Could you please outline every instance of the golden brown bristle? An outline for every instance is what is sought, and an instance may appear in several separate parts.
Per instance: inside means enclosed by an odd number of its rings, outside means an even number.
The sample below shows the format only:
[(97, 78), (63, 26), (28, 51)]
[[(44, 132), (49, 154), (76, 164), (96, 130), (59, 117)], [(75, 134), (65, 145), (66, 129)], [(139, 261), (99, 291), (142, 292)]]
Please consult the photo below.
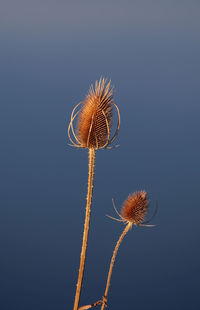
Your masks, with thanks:
[(136, 225), (141, 224), (144, 220), (145, 217), (147, 213), (148, 205), (149, 201), (147, 198), (147, 193), (144, 191), (139, 191), (128, 196), (127, 200), (124, 203), (122, 207), (121, 214), (122, 218), (127, 221), (130, 222), (134, 223)]
[(108, 145), (112, 119), (113, 92), (110, 80), (106, 85), (106, 79), (102, 78), (95, 83), (95, 88), (91, 85), (89, 92), (85, 99), (78, 119), (76, 131), (77, 137), (82, 147), (94, 148), (97, 149)]

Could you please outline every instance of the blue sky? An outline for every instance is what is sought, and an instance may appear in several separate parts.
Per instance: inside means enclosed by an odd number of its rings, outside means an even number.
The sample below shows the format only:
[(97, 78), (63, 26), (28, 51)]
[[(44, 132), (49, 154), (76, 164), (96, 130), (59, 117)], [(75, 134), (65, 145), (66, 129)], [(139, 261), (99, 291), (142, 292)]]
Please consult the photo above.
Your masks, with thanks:
[(159, 212), (154, 221), (157, 226), (153, 229), (137, 228), (129, 233), (121, 246), (114, 269), (109, 298), (110, 310), (136, 307), (142, 309), (198, 309), (199, 267), (199, 193), (200, 153), (199, 138), (200, 126), (199, 119), (200, 107), (199, 103), (200, 49), (199, 31), (200, 27), (199, 11), (200, 5), (198, 1), (20, 1), (2, 1), (0, 5), (0, 63), (1, 100), (0, 109), (1, 172), (0, 177), (0, 224), (1, 262), (0, 267), (2, 287), (1, 310), (72, 309), (78, 269), (87, 185), (88, 150), (77, 150), (69, 146), (66, 130), (73, 107), (85, 97), (91, 83), (103, 76), (111, 79), (114, 86), (114, 98), (121, 111), (121, 125), (117, 143), (121, 147), (108, 151), (104, 150), (97, 152), (92, 216), (86, 268), (81, 304), (98, 300), (103, 294), (109, 262), (113, 248), (123, 226), (106, 218), (106, 214), (115, 215), (111, 200), (114, 196), (118, 209), (130, 192), (143, 189), (147, 190), (151, 202), (150, 213), (154, 210), (156, 199), (159, 203)]

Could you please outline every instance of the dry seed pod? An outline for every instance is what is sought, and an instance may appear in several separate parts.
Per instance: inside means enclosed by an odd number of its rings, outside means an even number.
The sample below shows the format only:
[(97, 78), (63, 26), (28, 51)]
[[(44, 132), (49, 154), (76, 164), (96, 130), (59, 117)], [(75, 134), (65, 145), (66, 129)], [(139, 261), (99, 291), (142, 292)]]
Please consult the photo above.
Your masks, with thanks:
[(141, 224), (144, 220), (146, 216), (148, 208), (149, 201), (147, 198), (147, 193), (144, 191), (138, 191), (128, 196), (128, 197), (124, 203), (121, 210), (121, 216), (125, 221), (130, 222), (136, 225), (137, 225)]
[(121, 210), (121, 215), (118, 211), (113, 200), (113, 205), (116, 212), (120, 218), (121, 219), (117, 219), (109, 215), (107, 216), (117, 221), (123, 222), (128, 224), (128, 223), (141, 226), (147, 226), (152, 227), (156, 225), (145, 225), (147, 224), (152, 221), (152, 220), (155, 216), (157, 213), (158, 208), (158, 204), (156, 202), (156, 207), (154, 212), (150, 219), (144, 221), (148, 211), (149, 199), (148, 200), (146, 191), (139, 191), (132, 194), (130, 194), (123, 204)]
[[(84, 148), (92, 148), (96, 149), (105, 148), (113, 142), (116, 138), (119, 130), (120, 122), (120, 115), (119, 110), (117, 106), (113, 100), (113, 89), (111, 88), (111, 84), (110, 80), (106, 85), (106, 81), (104, 78), (100, 78), (100, 80), (95, 82), (95, 88), (91, 85), (90, 89), (84, 101), (80, 103), (76, 106), (72, 112), (71, 119), (68, 129), (68, 135), (70, 140), (73, 144), (73, 146)], [(110, 140), (110, 136), (113, 114), (113, 105), (116, 109), (118, 114), (118, 122), (116, 131), (113, 137)], [(74, 119), (78, 116), (76, 131), (76, 134), (73, 127)], [(71, 129), (74, 138), (77, 142), (72, 141), (70, 134)], [(78, 112), (75, 112), (79, 105), (83, 105)]]

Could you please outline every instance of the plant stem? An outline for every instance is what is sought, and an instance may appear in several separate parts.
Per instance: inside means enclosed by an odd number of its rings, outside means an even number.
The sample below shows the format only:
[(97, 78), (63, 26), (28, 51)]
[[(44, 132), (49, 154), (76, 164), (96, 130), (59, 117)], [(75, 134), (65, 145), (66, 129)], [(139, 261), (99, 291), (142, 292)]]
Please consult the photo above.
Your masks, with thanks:
[(110, 283), (112, 272), (114, 265), (114, 264), (119, 247), (123, 239), (129, 230), (132, 226), (132, 223), (129, 222), (126, 226), (119, 238), (116, 245), (114, 250), (113, 253), (108, 274), (106, 287), (105, 292), (103, 298), (101, 309), (102, 310), (106, 307), (107, 298), (109, 289)]
[(94, 172), (95, 160), (95, 149), (93, 148), (89, 148), (89, 164), (88, 183), (87, 202), (86, 206), (85, 219), (83, 237), (81, 254), (80, 259), (79, 273), (78, 278), (76, 292), (74, 303), (74, 310), (78, 310), (81, 291), (82, 283), (84, 272), (85, 261), (86, 255), (88, 237), (89, 229), (90, 218), (91, 208), (92, 195), (93, 185)]

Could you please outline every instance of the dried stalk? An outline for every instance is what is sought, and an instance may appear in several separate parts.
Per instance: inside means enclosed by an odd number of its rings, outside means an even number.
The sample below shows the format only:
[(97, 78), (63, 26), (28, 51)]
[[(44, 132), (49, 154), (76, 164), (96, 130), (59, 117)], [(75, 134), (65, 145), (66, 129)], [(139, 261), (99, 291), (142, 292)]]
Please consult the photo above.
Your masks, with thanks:
[(111, 279), (112, 272), (114, 265), (114, 264), (119, 247), (123, 239), (132, 226), (132, 223), (128, 223), (122, 233), (120, 237), (119, 238), (114, 250), (112, 257), (108, 274), (106, 287), (102, 302), (101, 310), (104, 310), (106, 306), (108, 293)]
[(85, 217), (84, 230), (83, 237), (81, 254), (80, 258), (80, 262), (79, 273), (78, 278), (76, 291), (74, 305), (74, 310), (78, 310), (81, 291), (82, 283), (84, 272), (85, 261), (86, 255), (88, 236), (90, 219), (91, 207), (92, 196), (93, 184), (94, 173), (95, 161), (95, 149), (90, 147), (89, 152), (89, 168), (88, 181), (88, 185), (87, 200)]

